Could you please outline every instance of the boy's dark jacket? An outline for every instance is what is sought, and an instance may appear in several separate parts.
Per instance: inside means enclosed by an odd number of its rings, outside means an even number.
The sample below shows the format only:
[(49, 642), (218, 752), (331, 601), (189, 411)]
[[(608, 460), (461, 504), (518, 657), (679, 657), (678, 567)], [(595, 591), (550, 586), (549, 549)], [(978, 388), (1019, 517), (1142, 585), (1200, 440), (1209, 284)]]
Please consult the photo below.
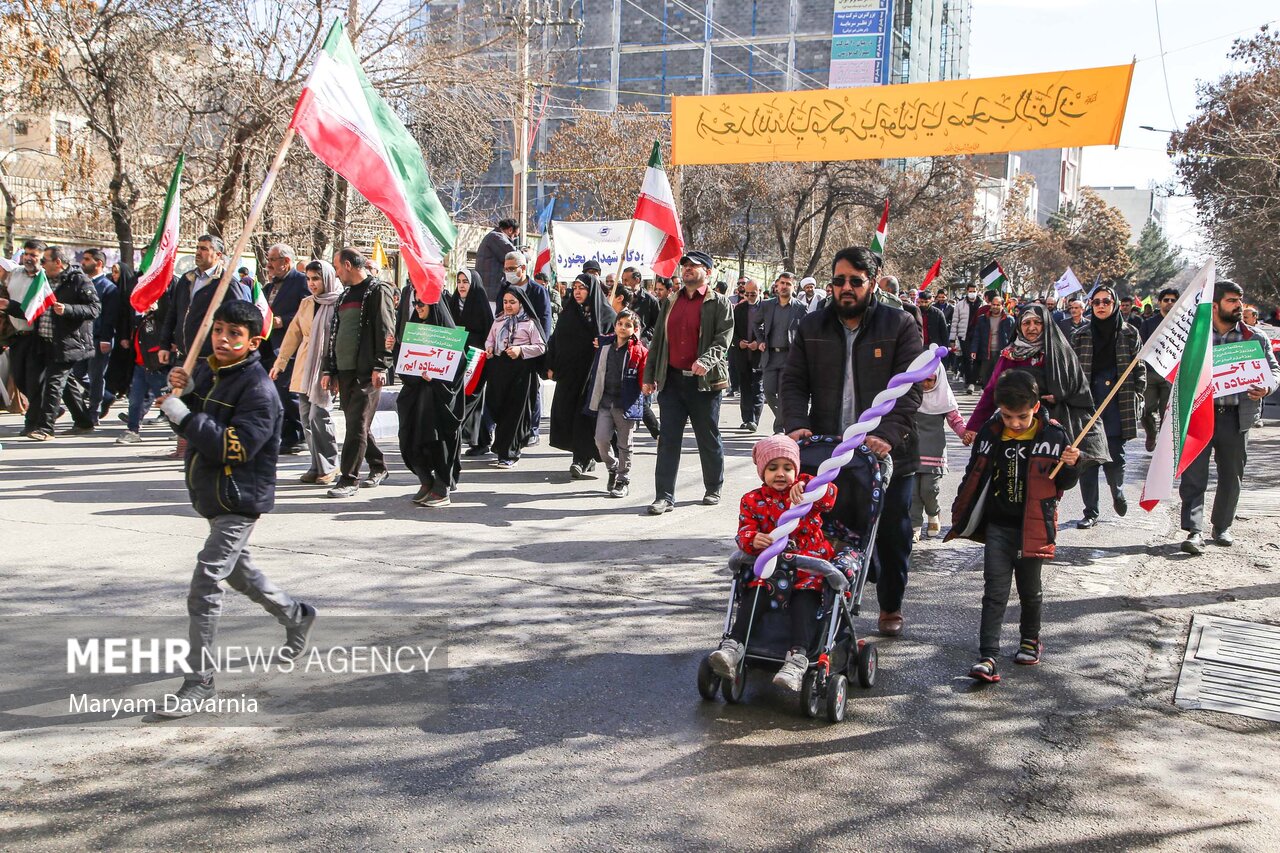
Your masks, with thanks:
[(234, 514), (256, 517), (273, 509), (283, 410), (279, 396), (256, 351), (229, 367), (217, 368), (212, 359), (198, 364), (192, 378), (193, 390), (181, 398), (191, 411), (174, 429), (188, 441), (185, 459), (186, 481), (193, 507), (203, 516), (211, 518), (219, 515)]
[[(1079, 473), (1075, 466), (1064, 465), (1054, 479), (1048, 476), (1070, 443), (1070, 436), (1056, 423), (1050, 419), (1042, 406), (1037, 416), (1042, 426), (1033, 443), (1029, 462), (1020, 556), (1028, 558), (1053, 559), (1055, 551), (1058, 504), (1063, 492), (1077, 484)], [(952, 509), (952, 526), (944, 541), (962, 537), (984, 543), (986, 528), (983, 510), (987, 501), (991, 499), (991, 480), (995, 454), (1000, 445), (1003, 423), (998, 412), (978, 431), (971, 456)]]
[[(644, 401), (641, 384), (649, 350), (634, 336), (628, 339), (627, 358), (622, 370), (622, 390), (618, 406), (624, 410), (624, 418), (633, 421), (643, 421)], [(594, 390), (600, 370), (604, 369), (609, 348), (616, 346), (616, 335), (598, 336), (599, 345), (585, 387), (583, 414), (596, 415), (599, 407), (593, 407)]]

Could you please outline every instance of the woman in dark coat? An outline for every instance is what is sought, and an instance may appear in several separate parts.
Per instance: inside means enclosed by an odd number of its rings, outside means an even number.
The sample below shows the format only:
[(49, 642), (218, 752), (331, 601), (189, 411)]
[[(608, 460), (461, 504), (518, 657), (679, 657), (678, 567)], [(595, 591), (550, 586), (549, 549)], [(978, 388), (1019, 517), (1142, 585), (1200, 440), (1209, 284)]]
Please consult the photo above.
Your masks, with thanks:
[(547, 355), (548, 377), (557, 383), (550, 415), (550, 445), (573, 453), (570, 475), (574, 479), (594, 479), (592, 472), (599, 460), (594, 438), (595, 418), (584, 413), (587, 379), (596, 355), (595, 343), (601, 335), (611, 334), (616, 316), (597, 277), (584, 272), (573, 281), (571, 299), (566, 302), (549, 344)]
[[(461, 390), (464, 371), (460, 367), (451, 380), (431, 379), (401, 374), (402, 387), (396, 401), (399, 424), (399, 443), (403, 462), (418, 478), (421, 486), (412, 501), (419, 506), (438, 507), (450, 505), (449, 491), (456, 487), (460, 470), (460, 425), (463, 413)], [(449, 328), (455, 328), (453, 317), (443, 302), (430, 305), (420, 302), (415, 292), (412, 297), (413, 309), (407, 323), (423, 323)]]
[[(1101, 406), (1113, 390), (1121, 375), (1133, 360), (1142, 345), (1136, 327), (1120, 318), (1117, 294), (1111, 287), (1103, 286), (1096, 289), (1090, 299), (1091, 313), (1088, 324), (1073, 334), (1072, 343), (1083, 371), (1089, 380), (1095, 405)], [(1137, 424), (1146, 384), (1145, 370), (1140, 366), (1129, 373), (1110, 404), (1103, 410), (1098, 422), (1105, 436), (1109, 459), (1101, 464), (1113, 498), (1113, 507), (1117, 515), (1123, 517), (1127, 512), (1127, 500), (1123, 493), (1125, 470), (1124, 444), (1137, 436)], [(1085, 529), (1095, 527), (1099, 514), (1098, 460), (1081, 467), (1080, 486), (1084, 507), (1084, 516), (1078, 527)]]
[(129, 301), (136, 286), (138, 277), (131, 266), (120, 264), (115, 267), (120, 271), (114, 280), (118, 289), (118, 315), (115, 319), (116, 338), (109, 358), (104, 380), (106, 388), (119, 399), (125, 399), (130, 392), (137, 354), (132, 349), (134, 333), (143, 315), (134, 310)]
[[(963, 442), (968, 446), (995, 412), (994, 389), (1000, 375), (1008, 369), (1023, 369), (1035, 378), (1051, 417), (1074, 439), (1093, 414), (1094, 400), (1087, 377), (1066, 335), (1053, 322), (1049, 311), (1045, 306), (1033, 303), (1024, 307), (1019, 315), (1016, 337), (1001, 353), (994, 366), (991, 377), (967, 424)], [(1105, 437), (1100, 426), (1096, 422), (1080, 443), (1081, 462), (1104, 463), (1109, 459)]]
[[(462, 270), (458, 273), (456, 290), (445, 295), (444, 299), (456, 326), (466, 328), (468, 333), (467, 346), (483, 352), (488, 334), (494, 323), (493, 309), (488, 300), (480, 277), (475, 270)], [(473, 395), (465, 396), (460, 439), (467, 445), (466, 456), (480, 456), (489, 452), (492, 444), (494, 424), (487, 416), (484, 403), (486, 382), (483, 370), (480, 382)]]

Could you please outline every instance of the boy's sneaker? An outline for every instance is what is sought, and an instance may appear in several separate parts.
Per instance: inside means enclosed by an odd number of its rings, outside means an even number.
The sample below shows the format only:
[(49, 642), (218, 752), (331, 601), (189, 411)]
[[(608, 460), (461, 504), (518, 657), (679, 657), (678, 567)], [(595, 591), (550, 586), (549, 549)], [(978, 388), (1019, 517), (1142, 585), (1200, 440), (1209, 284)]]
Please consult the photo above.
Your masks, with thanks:
[(305, 651), (310, 633), (316, 620), (317, 612), (315, 608), (305, 603), (300, 603), (301, 617), (298, 625), (286, 629), (286, 636), (284, 645), (279, 649), (278, 656), (284, 660), (295, 660)]
[(995, 683), (1001, 681), (997, 669), (996, 661), (992, 658), (987, 657), (980, 660), (971, 667), (968, 673), (970, 678), (988, 683)]
[(788, 653), (783, 665), (773, 678), (773, 683), (777, 686), (793, 692), (800, 692), (804, 676), (807, 671), (809, 662), (806, 656), (798, 652), (793, 652)]
[(140, 434), (138, 432), (126, 431), (115, 440), (115, 444), (120, 445), (136, 444), (142, 441)]
[(166, 695), (153, 712), (155, 717), (166, 719), (181, 719), (202, 710), (201, 705), (215, 699), (217, 695), (212, 677), (205, 681), (193, 680), (184, 681), (183, 686), (175, 693)]
[(718, 649), (709, 656), (709, 662), (713, 671), (722, 678), (731, 680), (736, 677), (738, 668), (745, 655), (745, 647), (735, 639), (724, 638)]
[(1042, 642), (1037, 639), (1029, 639), (1025, 638), (1021, 640), (1018, 651), (1015, 653), (1014, 660), (1016, 664), (1025, 665), (1037, 665), (1040, 663), (1043, 646)]
[(627, 479), (623, 478), (618, 478), (609, 492), (609, 496), (615, 498), (624, 498), (628, 496), (629, 492), (629, 483)]

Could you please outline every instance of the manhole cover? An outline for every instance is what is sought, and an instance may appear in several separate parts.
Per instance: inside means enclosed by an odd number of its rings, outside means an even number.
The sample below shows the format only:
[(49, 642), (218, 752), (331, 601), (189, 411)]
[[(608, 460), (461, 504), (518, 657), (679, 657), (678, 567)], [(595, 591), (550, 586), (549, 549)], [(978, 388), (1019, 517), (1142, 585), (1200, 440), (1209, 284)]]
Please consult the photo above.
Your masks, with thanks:
[(1178, 707), (1219, 711), (1266, 720), (1280, 722), (1280, 626), (1199, 614), (1194, 614), (1174, 702)]

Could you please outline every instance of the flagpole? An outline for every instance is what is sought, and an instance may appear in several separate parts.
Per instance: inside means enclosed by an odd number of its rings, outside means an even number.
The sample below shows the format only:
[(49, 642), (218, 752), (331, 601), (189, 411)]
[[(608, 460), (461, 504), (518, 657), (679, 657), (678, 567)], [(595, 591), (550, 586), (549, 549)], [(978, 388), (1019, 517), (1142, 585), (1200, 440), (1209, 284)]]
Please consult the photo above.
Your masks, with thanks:
[[(1113, 386), (1110, 392), (1072, 442), (1071, 447), (1076, 448), (1097, 421), (1106, 407), (1114, 398), (1134, 368), (1143, 360), (1139, 353), (1134, 358)], [(1055, 477), (1060, 470), (1064, 463), (1060, 460), (1050, 473), (1050, 478)]]
[(203, 344), (210, 331), (215, 313), (221, 305), (237, 263), (247, 247), (251, 235), (265, 207), (265, 203), (284, 161), (289, 148), (296, 134), (295, 128), (291, 125), (288, 129), (254, 200), (243, 228), (228, 262), (224, 256), (224, 269), (205, 316), (191, 342), (182, 369), (190, 376), (198, 359)]
[(609, 292), (609, 299), (612, 301), (622, 274), (629, 245), (634, 229), (636, 220), (633, 216), (619, 260), (617, 270), (615, 274), (615, 281)]

